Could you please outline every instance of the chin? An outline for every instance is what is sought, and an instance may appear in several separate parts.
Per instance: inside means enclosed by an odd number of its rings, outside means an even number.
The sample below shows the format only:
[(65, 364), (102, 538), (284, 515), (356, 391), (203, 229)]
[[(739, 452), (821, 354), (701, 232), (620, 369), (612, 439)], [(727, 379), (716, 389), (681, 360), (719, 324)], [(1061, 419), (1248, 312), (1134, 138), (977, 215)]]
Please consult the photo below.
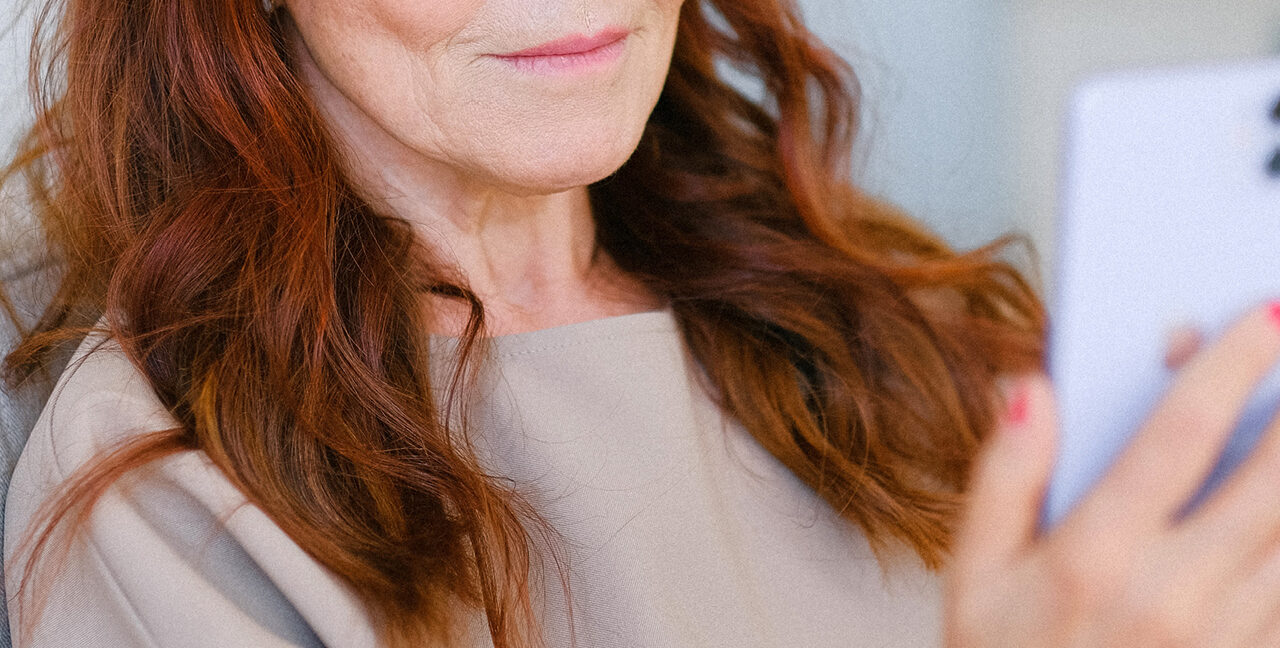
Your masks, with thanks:
[(632, 138), (604, 140), (580, 138), (570, 146), (566, 146), (564, 141), (550, 142), (532, 149), (522, 148), (527, 153), (497, 168), (491, 166), (485, 170), (497, 183), (507, 187), (512, 193), (533, 195), (550, 194), (593, 184), (615, 173), (630, 157), (638, 144), (640, 135), (638, 131)]

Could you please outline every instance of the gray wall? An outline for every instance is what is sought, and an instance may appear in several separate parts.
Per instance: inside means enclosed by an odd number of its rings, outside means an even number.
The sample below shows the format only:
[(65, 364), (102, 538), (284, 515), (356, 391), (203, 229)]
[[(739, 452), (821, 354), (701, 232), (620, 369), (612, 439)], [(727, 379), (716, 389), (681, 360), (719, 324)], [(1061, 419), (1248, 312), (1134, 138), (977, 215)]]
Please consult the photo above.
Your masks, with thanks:
[(1002, 170), (1013, 153), (1011, 133), (1005, 124), (1007, 50), (1012, 24), (1001, 3), (988, 0), (802, 0), (802, 9), (814, 30), (852, 63), (864, 86), (864, 139), (856, 161), (861, 170), (859, 182), (872, 192), (890, 198), (959, 245), (976, 245), (1013, 226), (1016, 182)]
[(852, 62), (867, 83), (867, 139), (863, 144), (861, 183), (872, 191), (899, 203), (960, 246), (974, 245), (1011, 228), (1030, 234), (1042, 255), (1044, 280), (1052, 284), (1053, 233), (1063, 109), (1072, 87), (1093, 74), (1113, 69), (1222, 61), (1280, 53), (1280, 3), (1275, 0), (1231, 0), (1208, 2), (1185, 0), (799, 0), (813, 28)]
[(1052, 270), (1051, 239), (1055, 212), (1063, 107), (1072, 87), (1082, 79), (1105, 70), (1219, 62), (1280, 53), (1280, 2), (1273, 0), (1042, 0), (1008, 0), (1014, 26), (1008, 75), (1013, 103), (1007, 107), (1007, 123), (1013, 128), (1018, 146), (1004, 168), (1019, 179), (1015, 219), (1044, 244)]
[(0, 152), (6, 160), (12, 152), (15, 139), (23, 128), (31, 121), (25, 91), (30, 32), (33, 28), (33, 12), (30, 0), (0, 0)]

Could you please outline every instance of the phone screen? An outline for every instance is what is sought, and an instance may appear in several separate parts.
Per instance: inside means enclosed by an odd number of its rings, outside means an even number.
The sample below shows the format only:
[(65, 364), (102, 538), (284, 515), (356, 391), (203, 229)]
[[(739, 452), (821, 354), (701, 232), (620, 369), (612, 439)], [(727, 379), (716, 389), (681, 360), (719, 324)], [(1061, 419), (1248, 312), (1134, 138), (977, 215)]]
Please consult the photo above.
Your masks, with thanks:
[[(1051, 312), (1049, 366), (1058, 396), (1061, 434), (1059, 457), (1044, 506), (1044, 525), (1057, 523), (1107, 470), (1171, 383), (1173, 372), (1165, 366), (1166, 340), (1175, 327), (1195, 326), (1208, 342), (1249, 308), (1280, 296), (1280, 170), (1273, 168), (1280, 153), (1280, 61), (1265, 61), (1228, 67), (1116, 75), (1082, 86), (1071, 105)], [(1204, 497), (1249, 451), (1280, 405), (1280, 374), (1277, 370), (1255, 393), (1213, 475), (1189, 507)]]

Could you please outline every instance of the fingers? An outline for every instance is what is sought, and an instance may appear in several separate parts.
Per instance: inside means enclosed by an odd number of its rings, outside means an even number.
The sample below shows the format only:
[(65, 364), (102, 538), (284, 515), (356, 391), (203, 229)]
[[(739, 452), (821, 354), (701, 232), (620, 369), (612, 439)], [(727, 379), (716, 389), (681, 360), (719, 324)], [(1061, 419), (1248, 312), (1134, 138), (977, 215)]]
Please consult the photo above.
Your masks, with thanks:
[(1208, 575), (1220, 579), (1233, 578), (1242, 565), (1253, 564), (1258, 554), (1272, 547), (1280, 529), (1280, 418), (1272, 421), (1258, 445), (1230, 478), (1192, 515), (1185, 520), (1180, 531), (1180, 541), (1201, 555), (1198, 568)]
[(1233, 325), (1216, 343), (1192, 357), (1142, 429), (1090, 497), (1080, 507), (1085, 511), (1096, 509), (1108, 518), (1130, 520), (1135, 531), (1165, 526), (1207, 476), (1255, 385), (1266, 375), (1280, 356), (1280, 304), (1253, 310)]
[(1273, 551), (1262, 562), (1254, 565), (1238, 583), (1218, 608), (1212, 624), (1215, 629), (1212, 635), (1210, 648), (1271, 647), (1280, 646), (1280, 553)]
[(1053, 464), (1057, 426), (1051, 388), (1046, 377), (1035, 375), (1018, 378), (1012, 384), (1005, 405), (1006, 412), (1001, 424), (976, 464), (968, 491), (966, 513), (956, 539), (955, 568), (965, 574), (956, 573), (957, 578), (980, 578), (982, 574), (1006, 565), (1033, 540), (1037, 528), (1041, 504)]
[(1181, 326), (1170, 331), (1166, 341), (1166, 355), (1164, 360), (1166, 368), (1173, 370), (1180, 369), (1190, 360), (1203, 344), (1203, 339), (1199, 330), (1191, 326)]

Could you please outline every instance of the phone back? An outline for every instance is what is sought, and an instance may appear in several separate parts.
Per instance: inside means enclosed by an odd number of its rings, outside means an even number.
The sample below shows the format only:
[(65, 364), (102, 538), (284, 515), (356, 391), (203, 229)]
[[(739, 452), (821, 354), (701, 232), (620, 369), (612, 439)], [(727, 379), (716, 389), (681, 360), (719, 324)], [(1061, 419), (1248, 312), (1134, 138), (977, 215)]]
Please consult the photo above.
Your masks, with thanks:
[[(1197, 325), (1209, 341), (1249, 307), (1280, 296), (1280, 168), (1280, 59), (1227, 67), (1114, 75), (1085, 84), (1075, 95), (1071, 110), (1059, 230), (1048, 361), (1058, 396), (1062, 439), (1058, 464), (1045, 502), (1044, 523), (1054, 524), (1102, 476), (1170, 384), (1173, 373), (1163, 366), (1167, 333), (1177, 325)], [(1276, 372), (1257, 390), (1218, 466), (1198, 500), (1247, 454), (1280, 403), (1280, 372)]]

